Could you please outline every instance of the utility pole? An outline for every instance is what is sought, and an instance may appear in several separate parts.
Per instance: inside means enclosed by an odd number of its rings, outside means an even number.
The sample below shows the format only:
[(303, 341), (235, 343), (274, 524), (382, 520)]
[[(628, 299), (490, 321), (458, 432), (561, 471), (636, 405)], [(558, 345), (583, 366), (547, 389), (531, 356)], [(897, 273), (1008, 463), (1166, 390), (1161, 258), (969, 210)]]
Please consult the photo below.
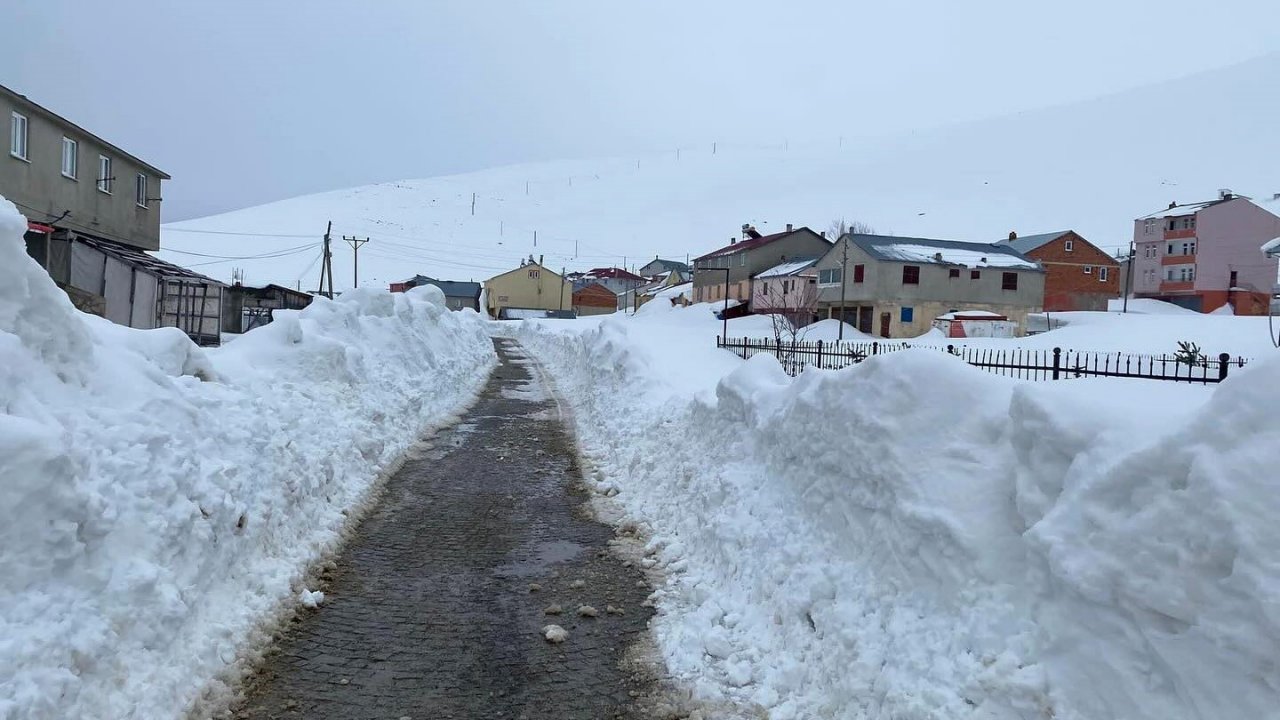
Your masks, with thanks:
[(1128, 257), (1128, 261), (1126, 269), (1126, 278), (1124, 292), (1122, 313), (1127, 313), (1127, 304), (1129, 296), (1132, 292), (1133, 263), (1136, 255), (1134, 242), (1131, 240)]
[(843, 239), (841, 269), (842, 267), (841, 283), (840, 324), (838, 330), (838, 336), (837, 341), (842, 341), (846, 310), (845, 303), (846, 294), (847, 276), (848, 241), (847, 237)]
[(564, 296), (565, 274), (566, 268), (562, 265), (560, 276), (561, 278), (561, 282), (559, 304), (559, 308), (562, 312), (564, 309)]
[(537, 245), (537, 232), (535, 229), (533, 232), (533, 246), (536, 247)]
[(476, 198), (476, 194), (473, 191), (471, 201), (471, 215), (474, 216), (475, 214)]
[[(317, 294), (325, 296), (332, 300), (333, 295), (333, 281), (331, 259), (331, 234), (332, 222), (330, 219), (323, 240), (323, 245), (321, 265), (321, 274)], [(328, 278), (328, 290), (326, 291), (325, 286), (326, 278)]]
[(369, 238), (360, 239), (354, 236), (349, 237), (344, 236), (344, 240), (353, 248), (353, 287), (358, 287), (358, 251), (361, 246), (369, 242)]
[(717, 155), (717, 142), (713, 142), (713, 155)]

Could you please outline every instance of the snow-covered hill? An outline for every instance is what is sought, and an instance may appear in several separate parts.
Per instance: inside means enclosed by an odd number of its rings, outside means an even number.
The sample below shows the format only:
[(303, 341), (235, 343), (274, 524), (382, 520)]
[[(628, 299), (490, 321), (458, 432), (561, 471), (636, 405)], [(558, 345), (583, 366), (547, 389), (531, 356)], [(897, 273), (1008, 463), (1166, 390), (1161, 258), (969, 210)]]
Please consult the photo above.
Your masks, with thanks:
[[(768, 231), (790, 223), (822, 229), (838, 217), (866, 221), (882, 232), (991, 242), (1014, 230), (1022, 234), (1072, 228), (1108, 250), (1127, 245), (1132, 218), (1169, 203), (1209, 198), (1222, 186), (1258, 198), (1280, 191), (1275, 162), (1280, 146), (1274, 118), (1280, 117), (1280, 95), (1266, 90), (1280, 74), (1280, 53), (1245, 64), (1077, 104), (891, 138), (793, 139), (755, 148), (706, 143), (659, 156), (535, 163), (431, 179), (405, 180), (323, 193), (164, 226), (165, 257), (227, 279), (233, 267), (245, 268), (248, 283), (272, 282), (314, 288), (318, 277), (319, 239), (331, 219), (335, 238), (350, 234), (373, 239), (360, 252), (360, 278), (371, 285), (420, 273), (451, 279), (482, 279), (513, 266), (521, 256), (545, 255), (547, 265), (573, 268), (640, 263), (657, 255), (683, 259), (722, 245), (746, 221)], [(337, 241), (334, 264), (339, 289), (352, 284), (351, 250)], [(823, 112), (818, 103), (795, 112)]]

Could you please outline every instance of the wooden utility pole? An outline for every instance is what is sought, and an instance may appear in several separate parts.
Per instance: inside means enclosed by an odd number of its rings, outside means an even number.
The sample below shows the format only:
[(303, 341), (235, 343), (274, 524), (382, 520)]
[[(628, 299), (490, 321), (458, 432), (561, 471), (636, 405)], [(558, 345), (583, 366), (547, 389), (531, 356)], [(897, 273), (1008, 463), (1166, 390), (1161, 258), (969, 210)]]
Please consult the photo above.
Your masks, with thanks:
[(1127, 313), (1128, 296), (1132, 293), (1132, 287), (1133, 267), (1136, 254), (1136, 248), (1135, 244), (1132, 240), (1129, 249), (1127, 266), (1126, 267), (1126, 278), (1125, 282), (1122, 313)]
[(838, 341), (842, 341), (845, 322), (846, 309), (845, 305), (847, 278), (848, 238), (843, 238), (841, 269), (842, 267), (841, 284), (840, 324), (838, 328)]
[(474, 216), (475, 214), (476, 198), (476, 194), (473, 191), (471, 201), (471, 215)]
[(369, 238), (360, 239), (354, 236), (344, 236), (344, 240), (353, 248), (353, 287), (358, 287), (358, 251), (361, 246), (369, 242)]
[[(321, 274), (317, 294), (323, 295), (331, 299), (333, 298), (333, 280), (331, 258), (332, 258), (331, 247), (331, 237), (332, 221), (329, 221), (327, 227), (323, 240), (323, 246), (321, 264)], [(328, 282), (328, 288), (326, 291), (326, 278)]]
[(536, 247), (537, 245), (537, 232), (535, 229), (533, 232), (533, 246)]

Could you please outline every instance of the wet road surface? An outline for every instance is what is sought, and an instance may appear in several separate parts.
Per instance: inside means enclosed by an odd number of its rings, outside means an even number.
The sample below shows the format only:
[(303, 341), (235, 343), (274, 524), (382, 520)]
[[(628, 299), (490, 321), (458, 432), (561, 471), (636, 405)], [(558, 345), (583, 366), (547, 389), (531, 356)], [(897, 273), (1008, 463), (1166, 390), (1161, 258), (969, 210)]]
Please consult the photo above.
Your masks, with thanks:
[[(441, 432), (389, 480), (379, 504), (369, 512), (337, 558), (325, 588), (326, 600), (316, 611), (303, 611), (289, 624), (254, 675), (246, 681), (242, 700), (233, 708), (235, 718), (399, 719), (488, 718), (567, 719), (638, 718), (633, 699), (652, 690), (652, 683), (623, 666), (624, 653), (643, 636), (651, 610), (641, 605), (650, 591), (641, 573), (607, 550), (613, 531), (590, 518), (572, 445), (551, 398), (514, 341), (497, 340), (501, 361), (478, 401), (457, 426)], [(543, 639), (542, 628), (553, 622), (570, 632), (562, 644)], [(579, 617), (579, 605), (594, 606), (599, 617)], [(552, 603), (563, 607), (560, 616), (543, 614)]]

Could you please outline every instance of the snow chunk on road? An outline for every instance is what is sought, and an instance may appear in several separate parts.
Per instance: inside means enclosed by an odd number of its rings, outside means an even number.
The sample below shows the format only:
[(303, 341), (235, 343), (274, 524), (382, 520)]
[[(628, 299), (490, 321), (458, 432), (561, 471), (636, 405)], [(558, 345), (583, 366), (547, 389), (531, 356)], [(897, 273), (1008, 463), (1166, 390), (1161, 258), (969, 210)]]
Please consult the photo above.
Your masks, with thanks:
[(256, 625), (293, 601), (306, 567), (335, 546), (349, 510), (361, 503), (377, 476), (392, 469), (412, 442), (462, 408), (480, 388), (497, 357), (477, 314), (448, 311), (428, 287), (401, 294), (361, 289), (298, 311), (277, 312), (276, 321), (214, 351), (196, 347), (177, 328), (135, 331), (80, 313), (23, 249), (25, 222), (10, 203), (0, 198), (0, 662), (0, 718), (178, 717), (219, 673), (230, 674)]
[(299, 602), (305, 607), (313, 609), (318, 607), (325, 601), (325, 593), (321, 591), (313, 591), (305, 589), (299, 594)]
[(569, 636), (569, 632), (559, 625), (551, 624), (543, 627), (543, 634), (545, 639), (550, 642), (558, 644), (564, 642)]

